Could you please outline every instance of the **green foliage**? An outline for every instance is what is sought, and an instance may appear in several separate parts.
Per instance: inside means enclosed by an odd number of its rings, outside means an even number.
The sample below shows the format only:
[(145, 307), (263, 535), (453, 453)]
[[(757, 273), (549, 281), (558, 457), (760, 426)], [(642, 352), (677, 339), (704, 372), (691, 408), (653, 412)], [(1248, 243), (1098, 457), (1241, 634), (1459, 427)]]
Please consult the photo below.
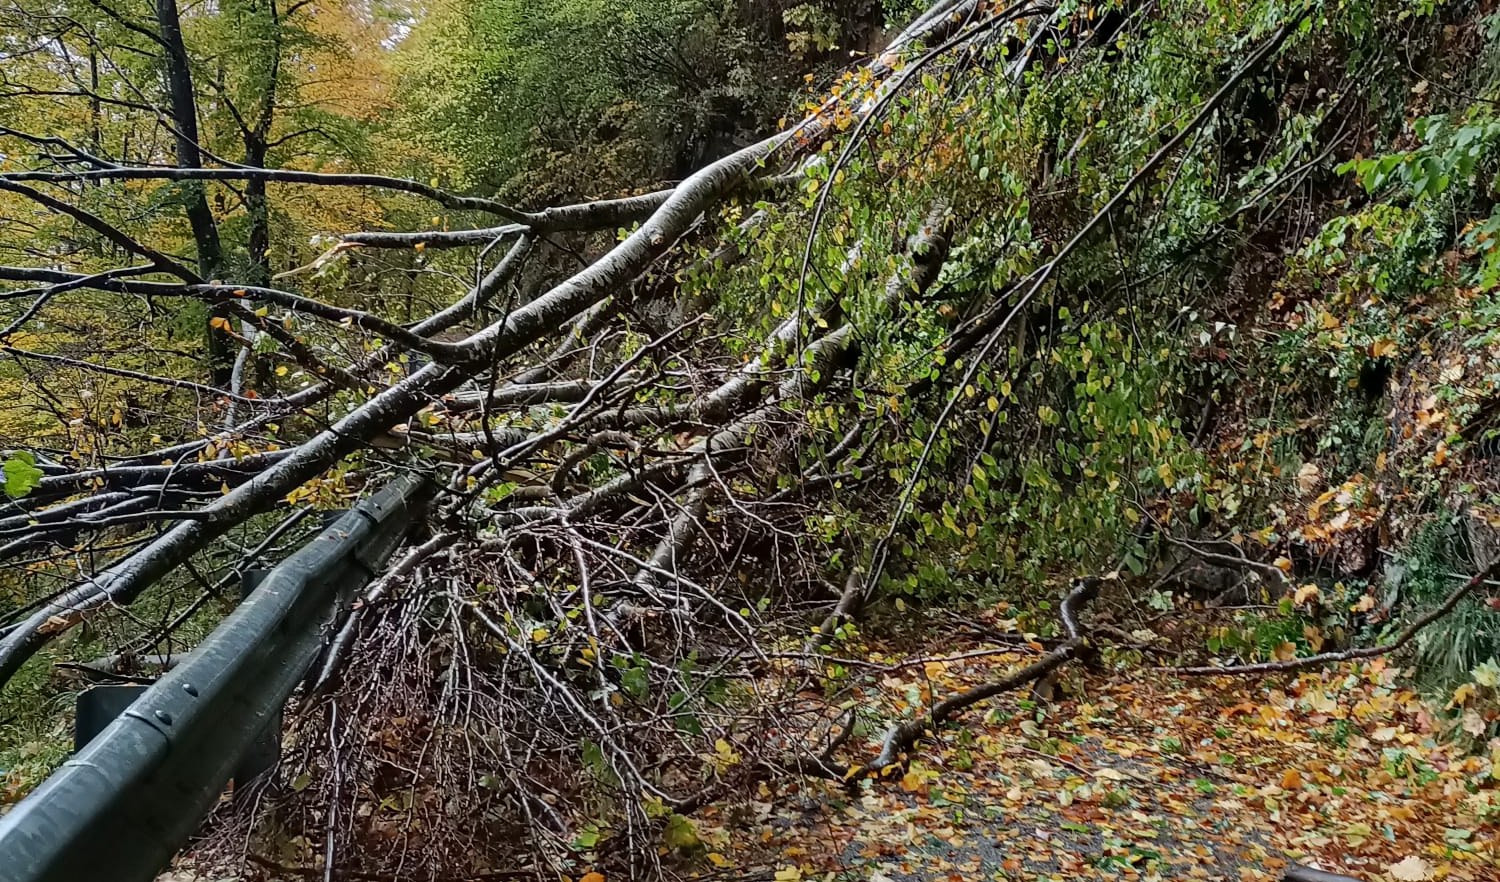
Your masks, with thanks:
[[(1417, 644), (1417, 664), (1423, 683), (1436, 693), (1445, 695), (1470, 678), (1471, 672), (1483, 663), (1500, 655), (1500, 619), (1477, 598), (1471, 597), (1461, 602), (1454, 612), (1419, 633)], [(1406, 552), (1404, 577), (1400, 587), (1409, 600), (1410, 615), (1416, 615), (1440, 603), (1456, 586), (1463, 572), (1478, 568), (1465, 547), (1469, 545), (1459, 518), (1436, 517), (1418, 533)]]
[(43, 780), (65, 761), (72, 749), (71, 717), (74, 695), (73, 691), (58, 691), (50, 678), (51, 667), (57, 656), (52, 652), (46, 652), (22, 667), (0, 695), (0, 807), (19, 798)]
[[(939, 70), (897, 101), (873, 146), (834, 173), (826, 163), (811, 170), (801, 211), (760, 207), (766, 216), (742, 234), (749, 265), (693, 280), (694, 290), (715, 298), (717, 313), (765, 329), (798, 310), (818, 315), (834, 304), (855, 322), (862, 344), (853, 408), (819, 397), (802, 409), (816, 440), (805, 461), (811, 465), (856, 419), (875, 420), (892, 434), (875, 451), (876, 469), (855, 468), (850, 480), (912, 486), (914, 507), (898, 535), (899, 572), (890, 573), (892, 590), (935, 601), (955, 591), (1027, 590), (1058, 574), (1110, 567), (1117, 561), (1141, 570), (1151, 555), (1143, 513), (1194, 528), (1216, 518), (1250, 516), (1263, 507), (1261, 476), (1225, 473), (1193, 446), (1207, 411), (1252, 371), (1234, 314), (1218, 295), (1219, 224), (1315, 156), (1328, 106), (1304, 103), (1270, 124), (1228, 113), (1217, 119), (1112, 219), (1111, 234), (1083, 244), (977, 366), (942, 351), (952, 329), (980, 303), (1003, 302), (1059, 241), (1108, 200), (1176, 125), (1186, 107), (1196, 106), (1222, 81), (1222, 64), (1293, 10), (1270, 4), (1227, 4), (1208, 16), (1199, 4), (1176, 4), (1116, 41), (1121, 57), (1106, 62), (1094, 54), (1013, 87), (992, 73), (953, 83)], [(922, 226), (934, 205), (946, 206), (958, 229), (939, 283), (923, 298), (889, 302), (883, 280), (901, 268), (897, 247)], [(886, 530), (887, 509), (866, 510), (840, 500), (808, 522), (809, 532), (830, 545), (867, 547)], [(810, 244), (803, 214), (826, 186), (832, 207)], [(1212, 145), (1238, 143), (1258, 125), (1258, 161), (1249, 163)], [(1265, 82), (1240, 101), (1247, 108), (1277, 101), (1274, 82)], [(953, 396), (956, 415), (934, 432), (939, 403)], [(806, 246), (811, 260), (806, 273), (796, 257)]]
[(680, 175), (732, 149), (739, 140), (772, 124), (801, 82), (801, 67), (831, 55), (851, 37), (878, 25), (859, 4), (812, 2), (765, 8), (708, 0), (635, 0), (608, 4), (595, 0), (485, 0), (461, 3), (449, 1), (435, 4), (398, 48), (407, 125), (459, 162), (463, 183), (480, 183), (533, 205), (606, 194), (664, 176)]
[(1288, 658), (1316, 651), (1308, 642), (1309, 622), (1287, 606), (1274, 612), (1244, 611), (1236, 613), (1232, 624), (1219, 627), (1211, 633), (1206, 642), (1206, 648), (1212, 653), (1258, 661)]
[(35, 455), (27, 451), (16, 451), (3, 463), (4, 489), (7, 496), (13, 499), (24, 497), (39, 484), (45, 473), (36, 467)]

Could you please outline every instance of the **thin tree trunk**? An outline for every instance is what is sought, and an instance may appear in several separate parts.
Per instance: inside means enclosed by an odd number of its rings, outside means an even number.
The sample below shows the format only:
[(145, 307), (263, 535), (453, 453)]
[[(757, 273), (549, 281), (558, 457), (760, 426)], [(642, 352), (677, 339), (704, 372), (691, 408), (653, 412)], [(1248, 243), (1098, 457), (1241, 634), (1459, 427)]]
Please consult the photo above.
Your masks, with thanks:
[[(174, 128), (176, 158), (179, 166), (186, 168), (202, 167), (197, 120), (196, 99), (188, 57), (183, 39), (176, 0), (156, 0), (156, 16), (161, 38), (166, 48), (164, 76)], [(205, 278), (212, 279), (220, 276), (223, 265), (223, 251), (216, 223), (206, 198), (206, 184), (200, 181), (184, 182), (189, 189), (186, 212), (196, 246), (199, 274)], [(230, 381), (234, 356), (232, 339), (216, 327), (215, 318), (228, 318), (221, 310), (213, 309), (205, 329), (207, 356), (214, 384), (221, 387)]]

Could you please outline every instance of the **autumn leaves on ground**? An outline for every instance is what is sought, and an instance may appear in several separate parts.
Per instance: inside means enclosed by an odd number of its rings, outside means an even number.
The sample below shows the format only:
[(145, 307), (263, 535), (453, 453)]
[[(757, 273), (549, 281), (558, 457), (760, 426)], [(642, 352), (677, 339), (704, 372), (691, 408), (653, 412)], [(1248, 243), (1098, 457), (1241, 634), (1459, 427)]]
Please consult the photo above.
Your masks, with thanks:
[[(1401, 684), (1400, 669), (1380, 660), (1277, 680), (1181, 679), (1144, 668), (1115, 676), (1092, 674), (1064, 678), (1053, 702), (1021, 693), (984, 705), (918, 748), (907, 766), (852, 790), (821, 783), (770, 787), (706, 813), (696, 832), (709, 863), (725, 868), (776, 866), (775, 879), (952, 880), (1279, 880), (1288, 861), (1379, 882), (1449, 879), (1490, 882), (1500, 877), (1500, 743), (1485, 754), (1469, 754), (1441, 737), (1429, 705)], [(946, 695), (985, 682), (1006, 666), (1025, 663), (1036, 655), (948, 641), (924, 655), (894, 655), (869, 689), (852, 698), (897, 717), (915, 713)]]

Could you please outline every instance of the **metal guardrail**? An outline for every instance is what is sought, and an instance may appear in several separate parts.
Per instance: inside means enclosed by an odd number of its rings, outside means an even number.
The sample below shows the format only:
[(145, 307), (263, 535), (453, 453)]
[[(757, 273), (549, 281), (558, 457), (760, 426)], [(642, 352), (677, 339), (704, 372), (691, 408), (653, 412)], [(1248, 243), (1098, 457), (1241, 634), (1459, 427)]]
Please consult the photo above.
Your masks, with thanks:
[(430, 484), (408, 475), (359, 503), (321, 534), (268, 573), (257, 589), (204, 641), (187, 662), (164, 675), (86, 747), (0, 819), (0, 882), (143, 882), (154, 878), (193, 834), (219, 798), (242, 756), (271, 723), (322, 649), (334, 619), (384, 565), (414, 523), (413, 513), (428, 499)]

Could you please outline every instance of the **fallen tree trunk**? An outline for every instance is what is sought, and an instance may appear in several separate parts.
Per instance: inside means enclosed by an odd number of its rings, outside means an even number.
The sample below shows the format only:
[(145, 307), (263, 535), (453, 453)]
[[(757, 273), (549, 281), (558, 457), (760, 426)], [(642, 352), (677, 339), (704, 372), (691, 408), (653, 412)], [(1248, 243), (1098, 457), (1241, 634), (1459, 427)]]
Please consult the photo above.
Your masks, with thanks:
[[(135, 553), (82, 582), (37, 611), (0, 640), (0, 685), (45, 643), (105, 606), (131, 603), (143, 590), (235, 525), (278, 504), (290, 492), (471, 379), (484, 368), (559, 329), (629, 283), (669, 249), (708, 208), (745, 185), (769, 160), (804, 150), (835, 132), (831, 117), (841, 100), (835, 98), (793, 128), (744, 148), (696, 172), (670, 191), (631, 235), (592, 264), (495, 323), (454, 344), (444, 344), (445, 364), (430, 363), (384, 390), (329, 427)], [(916, 40), (945, 38), (955, 30), (973, 34), (1022, 14), (1019, 5), (963, 30), (963, 18), (937, 16), (903, 32), (871, 66), (877, 76), (890, 76), (903, 48)], [(357, 177), (342, 182), (405, 188), (453, 206), (494, 212), (524, 225), (533, 219), (493, 201), (448, 196), (408, 182)], [(162, 171), (182, 180), (280, 178), (254, 170), (205, 171), (170, 169)], [(294, 183), (332, 183), (329, 177), (296, 173)], [(461, 313), (464, 303), (479, 301), (485, 283), (448, 312)], [(121, 169), (101, 169), (95, 177), (118, 178)], [(887, 92), (903, 82), (904, 73), (886, 83)], [(968, 2), (949, 4), (954, 10), (979, 6)], [(631, 210), (658, 197), (630, 202)], [(161, 177), (146, 171), (136, 176)]]

